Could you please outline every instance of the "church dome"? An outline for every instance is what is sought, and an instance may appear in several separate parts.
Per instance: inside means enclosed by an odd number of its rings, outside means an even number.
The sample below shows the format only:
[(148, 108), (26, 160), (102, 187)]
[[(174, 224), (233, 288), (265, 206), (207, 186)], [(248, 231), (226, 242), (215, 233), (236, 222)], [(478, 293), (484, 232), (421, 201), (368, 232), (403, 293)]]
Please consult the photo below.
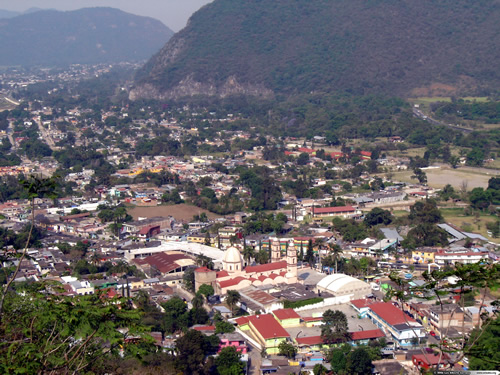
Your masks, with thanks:
[(233, 247), (230, 247), (225, 251), (223, 261), (224, 263), (233, 264), (237, 264), (235, 263), (241, 264), (243, 260), (240, 252), (237, 248)]

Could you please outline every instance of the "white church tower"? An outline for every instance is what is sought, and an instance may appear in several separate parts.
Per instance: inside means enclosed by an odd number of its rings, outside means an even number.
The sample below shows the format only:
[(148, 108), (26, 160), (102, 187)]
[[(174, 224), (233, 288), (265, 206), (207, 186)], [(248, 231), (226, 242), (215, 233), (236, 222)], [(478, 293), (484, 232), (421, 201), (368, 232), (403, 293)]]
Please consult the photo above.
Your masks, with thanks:
[(287, 284), (291, 284), (296, 283), (298, 282), (298, 278), (297, 257), (297, 253), (293, 240), (291, 240), (288, 247), (287, 252), (286, 261), (287, 259), (287, 272), (285, 277), (287, 281), (286, 280)]

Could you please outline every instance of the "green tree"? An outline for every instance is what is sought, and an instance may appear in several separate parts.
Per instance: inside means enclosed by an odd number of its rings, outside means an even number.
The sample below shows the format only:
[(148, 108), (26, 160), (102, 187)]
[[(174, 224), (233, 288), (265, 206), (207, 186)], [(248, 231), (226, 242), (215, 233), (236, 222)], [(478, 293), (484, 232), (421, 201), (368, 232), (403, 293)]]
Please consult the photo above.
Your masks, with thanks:
[(238, 352), (235, 347), (229, 346), (222, 349), (219, 353), (215, 361), (216, 368), (219, 375), (244, 375), (244, 365), (240, 358), (242, 357)]
[(265, 249), (261, 249), (256, 255), (256, 261), (260, 264), (264, 264), (268, 263), (269, 259), (269, 254)]
[(226, 333), (230, 333), (235, 331), (235, 329), (234, 325), (224, 320), (223, 320), (216, 322), (216, 334)]
[(312, 267), (314, 263), (315, 257), (312, 240), (310, 239), (308, 243), (308, 245), (306, 253), (304, 257), (304, 260)]
[(298, 165), (302, 166), (307, 164), (309, 161), (309, 154), (304, 152), (298, 156), (296, 163), (297, 161), (297, 165)]
[[(139, 324), (140, 320), (139, 312), (129, 309), (126, 299), (118, 299), (109, 304), (100, 294), (85, 296), (67, 297), (60, 294), (53, 294), (47, 299), (48, 284), (37, 283), (29, 285), (29, 289), (17, 290), (22, 293), (8, 293), (2, 314), (2, 341), (0, 345), (0, 373), (14, 373), (44, 374), (55, 373), (81, 373), (105, 356), (113, 356), (124, 343), (128, 336), (143, 337), (144, 331)], [(129, 353), (135, 350), (129, 344), (128, 349)], [(122, 334), (119, 328), (127, 328)], [(50, 288), (59, 287), (51, 284)]]
[(290, 359), (295, 358), (297, 351), (293, 344), (290, 343), (285, 341), (282, 341), (279, 345), (278, 347), (279, 351), (279, 355), (282, 355)]
[(189, 268), (184, 272), (183, 279), (183, 283), (185, 288), (189, 291), (194, 292), (195, 288), (195, 281), (194, 268)]
[(330, 243), (328, 244), (329, 248), (329, 253), (332, 257), (335, 263), (335, 273), (338, 273), (338, 260), (340, 260), (343, 253), (343, 251), (341, 247), (337, 244), (333, 243)]
[(313, 368), (313, 374), (316, 375), (325, 375), (328, 373), (328, 369), (324, 366), (321, 364), (316, 364)]
[[(331, 350), (328, 356), (329, 362), (331, 363), (332, 369), (335, 373), (341, 373), (345, 371), (347, 367), (347, 357), (345, 351), (339, 348), (338, 349), (336, 348)], [(350, 352), (350, 348), (349, 346), (349, 350)]]
[(420, 184), (424, 184), (427, 183), (427, 176), (425, 172), (424, 172), (419, 168), (415, 168), (413, 171), (414, 174), (410, 177), (413, 178), (414, 178), (418, 180)]
[(370, 357), (366, 349), (361, 347), (362, 348), (357, 348), (349, 354), (347, 362), (347, 369), (349, 374), (362, 375), (372, 375), (372, 362)]
[(195, 262), (198, 266), (203, 267), (207, 267), (207, 268), (212, 270), (214, 268), (214, 264), (211, 258), (203, 254), (200, 254), (196, 256)]
[(490, 204), (491, 200), (492, 202), (491, 190), (487, 190), (485, 191), (482, 187), (478, 187), (473, 189), (472, 190), (469, 195), (469, 199), (472, 207), (481, 210), (487, 209)]
[(410, 209), (410, 214), (408, 217), (410, 221), (414, 224), (425, 223), (439, 223), (443, 221), (442, 215), (438, 208), (435, 200), (429, 199), (424, 200), (426, 201), (419, 201), (414, 204)]
[(487, 325), (487, 326), (483, 333), (480, 329), (475, 329), (471, 334), (469, 341), (477, 343), (467, 352), (470, 370), (497, 370), (500, 366), (500, 352), (498, 349), (500, 346), (500, 314), (495, 318), (490, 318), (491, 320)]
[(368, 214), (367, 213), (364, 219), (364, 223), (370, 227), (381, 224), (386, 225), (390, 224), (393, 220), (394, 218), (391, 213), (387, 210), (386, 210), (376, 207), (377, 208), (373, 208)]
[(229, 290), (227, 291), (226, 302), (233, 312), (234, 312), (235, 309), (238, 302), (239, 302), (241, 297), (238, 291), (234, 290)]
[(176, 340), (176, 345), (175, 350), (177, 354), (176, 359), (176, 368), (183, 372), (185, 374), (195, 374), (200, 375), (204, 373), (203, 369), (206, 355), (210, 352), (210, 344), (207, 338), (201, 333), (195, 330), (189, 330), (180, 338)]
[(161, 305), (165, 311), (164, 319), (163, 323), (165, 332), (172, 333), (183, 330), (190, 326), (190, 320), (187, 303), (177, 296), (175, 296), (168, 301), (161, 304)]
[(435, 225), (431, 224), (422, 223), (417, 225), (410, 230), (407, 235), (406, 239), (401, 242), (401, 245), (405, 248), (410, 249), (414, 249), (418, 247), (427, 246), (444, 246), (448, 245), (447, 233), (442, 229)]
[(329, 309), (323, 313), (323, 318), (322, 320), (323, 324), (321, 328), (321, 336), (324, 342), (331, 344), (342, 343), (346, 342), (350, 340), (350, 335), (348, 331), (348, 323), (346, 315), (342, 312), (338, 310), (333, 311)]
[(254, 249), (246, 245), (243, 251), (243, 257), (247, 264), (250, 264), (250, 260), (256, 256)]
[(483, 165), (485, 157), (484, 154), (483, 150), (478, 147), (474, 147), (467, 155), (467, 164), (471, 166), (479, 167)]
[(210, 296), (214, 295), (214, 287), (208, 284), (203, 284), (199, 287), (198, 292), (207, 298)]

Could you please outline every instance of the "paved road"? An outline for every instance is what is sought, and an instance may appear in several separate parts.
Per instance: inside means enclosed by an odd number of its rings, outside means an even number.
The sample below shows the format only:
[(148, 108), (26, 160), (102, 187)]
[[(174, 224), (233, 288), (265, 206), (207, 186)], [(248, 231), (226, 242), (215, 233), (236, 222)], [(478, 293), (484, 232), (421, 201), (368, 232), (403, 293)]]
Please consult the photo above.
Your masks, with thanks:
[(43, 127), (41, 119), (35, 119), (32, 121), (35, 121), (39, 129), (39, 131), (43, 139), (53, 151), (58, 149), (58, 147), (56, 147), (55, 143), (52, 137), (51, 138), (47, 130)]
[(248, 353), (249, 361), (249, 369), (248, 373), (251, 375), (260, 375), (260, 370), (262, 358), (259, 350), (254, 347), (249, 343), (247, 342), (248, 347), (249, 349)]
[(417, 117), (434, 125), (438, 126), (444, 126), (449, 128), (452, 129), (461, 131), (465, 133), (471, 133), (473, 130), (450, 124), (439, 121), (429, 117), (426, 115), (421, 111), (415, 108), (413, 108), (413, 114)]

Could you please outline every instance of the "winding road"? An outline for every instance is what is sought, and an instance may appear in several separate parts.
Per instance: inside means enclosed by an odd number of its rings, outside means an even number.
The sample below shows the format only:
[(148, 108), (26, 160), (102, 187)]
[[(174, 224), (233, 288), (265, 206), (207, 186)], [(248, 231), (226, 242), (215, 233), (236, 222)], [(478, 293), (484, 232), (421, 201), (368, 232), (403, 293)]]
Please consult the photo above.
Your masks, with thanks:
[(473, 130), (466, 128), (465, 128), (451, 124), (448, 124), (434, 119), (429, 117), (417, 108), (413, 108), (413, 114), (417, 117), (432, 124), (433, 125), (440, 126), (444, 126), (449, 128), (455, 130), (461, 131), (465, 133), (471, 133)]

